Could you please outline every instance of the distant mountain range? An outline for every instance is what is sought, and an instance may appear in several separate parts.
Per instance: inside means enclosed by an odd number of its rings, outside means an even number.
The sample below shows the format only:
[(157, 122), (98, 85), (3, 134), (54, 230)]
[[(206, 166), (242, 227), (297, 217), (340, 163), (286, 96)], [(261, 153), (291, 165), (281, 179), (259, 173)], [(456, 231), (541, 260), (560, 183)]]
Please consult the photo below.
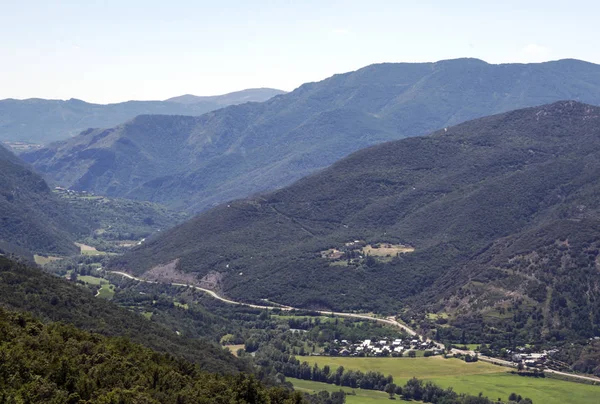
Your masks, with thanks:
[(197, 96), (189, 94), (170, 98), (164, 101), (184, 104), (211, 103), (222, 106), (235, 105), (247, 102), (263, 102), (277, 95), (285, 94), (285, 91), (268, 88), (258, 88), (254, 89), (247, 89), (226, 94), (217, 96)]
[(221, 202), (280, 187), (318, 170), (357, 150), (377, 143), (426, 133), (471, 119), (519, 108), (569, 99), (600, 105), (600, 66), (576, 60), (564, 60), (546, 63), (492, 65), (476, 59), (458, 59), (429, 63), (382, 64), (369, 66), (354, 72), (336, 75), (321, 82), (304, 84), (293, 92), (272, 98), (265, 102), (231, 106), (196, 117), (143, 115), (113, 129), (85, 131), (80, 135), (39, 150), (22, 154), (23, 158), (49, 179), (62, 186), (108, 195), (161, 202), (173, 208), (200, 211)]
[(46, 143), (71, 137), (89, 128), (104, 128), (111, 127), (132, 119), (137, 115), (148, 114), (199, 115), (229, 105), (239, 104), (252, 101), (261, 102), (285, 92), (267, 88), (245, 90), (217, 96), (200, 97), (191, 95), (175, 97), (165, 101), (130, 101), (105, 105), (88, 103), (74, 98), (66, 101), (58, 100), (32, 99), (20, 100), (10, 99), (0, 100), (0, 141), (23, 141), (35, 143)]
[[(600, 276), (600, 107), (569, 101), (496, 115), (445, 128), (430, 135), (386, 143), (362, 150), (320, 172), (278, 191), (220, 205), (152, 239), (113, 262), (112, 266), (144, 277), (155, 268), (171, 268), (171, 276), (177, 280), (181, 271), (195, 276), (199, 284), (208, 285), (233, 298), (256, 302), (265, 299), (297, 307), (342, 309), (397, 313), (401, 307), (409, 309), (406, 321), (441, 309), (445, 314), (446, 328), (436, 327), (440, 340), (460, 340), (452, 326), (461, 324), (463, 339), (491, 342), (503, 339), (504, 347), (545, 338), (558, 340), (600, 337), (600, 300), (596, 299)], [(397, 256), (394, 247), (408, 252)]]

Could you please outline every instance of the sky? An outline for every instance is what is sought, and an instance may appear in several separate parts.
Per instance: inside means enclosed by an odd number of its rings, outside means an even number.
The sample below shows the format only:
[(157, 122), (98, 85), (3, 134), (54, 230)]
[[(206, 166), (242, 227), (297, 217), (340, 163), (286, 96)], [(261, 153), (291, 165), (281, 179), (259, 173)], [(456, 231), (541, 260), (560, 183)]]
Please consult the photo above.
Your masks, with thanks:
[(337, 73), (352, 71), (374, 63), (391, 62), (426, 62), (463, 57), (476, 57), (491, 63), (525, 63), (574, 58), (600, 64), (599, 26), (600, 5), (599, 1), (507, 0), (500, 2), (485, 1), (335, 0), (236, 0), (160, 0), (81, 1), (0, 0), (0, 98), (23, 98), (82, 99), (90, 102), (109, 103), (130, 100), (159, 100), (183, 94), (216, 95), (247, 88), (268, 87), (290, 91), (305, 82), (318, 81)]

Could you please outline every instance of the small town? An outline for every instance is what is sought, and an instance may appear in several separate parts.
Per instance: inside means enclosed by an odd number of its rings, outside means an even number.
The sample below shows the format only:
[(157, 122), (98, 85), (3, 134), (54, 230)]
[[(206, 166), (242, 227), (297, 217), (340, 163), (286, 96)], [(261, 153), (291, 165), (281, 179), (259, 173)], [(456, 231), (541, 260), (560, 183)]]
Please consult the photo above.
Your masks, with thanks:
[(347, 340), (338, 340), (336, 339), (324, 353), (330, 356), (344, 356), (367, 357), (371, 356), (384, 357), (386, 356), (399, 357), (406, 355), (411, 356), (416, 356), (416, 351), (425, 351), (423, 356), (429, 356), (442, 354), (443, 350), (436, 347), (432, 341), (424, 342), (419, 339), (404, 340), (400, 339), (389, 339), (373, 340), (367, 339), (363, 341), (352, 342)]

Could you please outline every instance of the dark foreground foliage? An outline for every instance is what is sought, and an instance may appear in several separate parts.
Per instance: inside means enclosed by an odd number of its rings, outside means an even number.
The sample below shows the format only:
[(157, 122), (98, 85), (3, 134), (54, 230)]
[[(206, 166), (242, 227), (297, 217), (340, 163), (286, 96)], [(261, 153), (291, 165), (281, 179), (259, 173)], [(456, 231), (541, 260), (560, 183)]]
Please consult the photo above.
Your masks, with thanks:
[(175, 331), (155, 323), (148, 321), (141, 316), (119, 307), (105, 300), (96, 298), (87, 288), (44, 273), (39, 270), (11, 261), (4, 257), (0, 257), (0, 306), (31, 313), (46, 321), (59, 321), (72, 324), (82, 329), (109, 336), (125, 336), (135, 342), (159, 351), (194, 362), (207, 371), (223, 373), (235, 373), (241, 370), (248, 370), (248, 365), (237, 359), (217, 345), (198, 338), (191, 339), (178, 337)]
[[(10, 312), (0, 308), (0, 403), (99, 403), (139, 404), (232, 403), (280, 404), (305, 402), (302, 395), (282, 388), (266, 388), (252, 376), (244, 374), (224, 375), (206, 373), (191, 363), (158, 353), (131, 342), (125, 338), (105, 337), (80, 330), (72, 326), (58, 323), (44, 324), (23, 313)], [(328, 401), (312, 401), (324, 404)]]

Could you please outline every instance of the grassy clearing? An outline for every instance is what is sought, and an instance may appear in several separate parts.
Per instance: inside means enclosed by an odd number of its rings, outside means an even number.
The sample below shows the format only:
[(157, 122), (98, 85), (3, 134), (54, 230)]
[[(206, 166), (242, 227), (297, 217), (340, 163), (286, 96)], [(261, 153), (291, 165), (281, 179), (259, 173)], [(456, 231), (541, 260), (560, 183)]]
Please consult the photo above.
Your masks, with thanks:
[(115, 293), (115, 289), (114, 285), (110, 284), (103, 284), (96, 296), (97, 297), (103, 298), (108, 300), (112, 300), (112, 297), (113, 299)]
[(368, 255), (380, 257), (384, 257), (389, 256), (393, 257), (399, 254), (410, 253), (415, 251), (414, 247), (410, 247), (402, 245), (384, 244), (380, 244), (378, 249), (371, 245), (364, 246), (362, 250), (363, 254)]
[(106, 280), (106, 279), (89, 275), (78, 275), (77, 279), (82, 281), (85, 283), (95, 285), (101, 285), (110, 283)]
[(61, 260), (62, 258), (63, 257), (47, 256), (34, 255), (34, 259), (35, 263), (41, 266), (54, 261)]
[(224, 348), (227, 348), (234, 356), (238, 356), (237, 353), (239, 349), (245, 349), (245, 345), (243, 344), (239, 344), (237, 345), (225, 345)]
[(597, 403), (600, 396), (600, 387), (546, 378), (534, 378), (515, 375), (508, 373), (506, 368), (483, 362), (468, 363), (455, 359), (444, 359), (440, 357), (422, 358), (354, 358), (332, 357), (305, 357), (300, 360), (305, 360), (311, 364), (318, 363), (320, 367), (328, 364), (334, 369), (341, 365), (346, 369), (366, 371), (379, 371), (386, 375), (391, 374), (396, 384), (403, 384), (412, 377), (430, 380), (444, 388), (453, 387), (456, 392), (476, 395), (480, 392), (492, 399), (501, 398), (505, 399), (513, 392), (532, 399), (536, 403), (558, 404), (563, 403)]
[(151, 320), (152, 316), (153, 316), (153, 312), (143, 312), (142, 314), (147, 320)]
[(353, 392), (357, 395), (348, 395), (347, 397), (346, 403), (351, 404), (362, 404), (379, 403), (387, 401), (389, 402), (389, 398), (388, 394), (382, 392), (370, 390), (354, 389), (351, 388), (338, 386), (331, 384), (310, 381), (292, 378), (286, 378), (286, 380), (291, 382), (294, 386), (294, 389), (302, 392), (315, 393), (321, 391), (336, 392), (342, 390), (347, 393), (351, 393)]
[(99, 251), (94, 247), (80, 243), (76, 243), (74, 244), (80, 248), (80, 253), (83, 255), (106, 255), (106, 253), (101, 251)]
[(110, 300), (114, 297), (115, 291), (115, 286), (109, 283), (110, 282), (103, 278), (87, 275), (80, 275), (77, 279), (87, 284), (96, 285), (101, 285), (101, 288), (97, 291), (96, 297), (104, 298)]
[(436, 320), (442, 318), (442, 319), (446, 319), (449, 317), (447, 313), (429, 313), (425, 316), (429, 319), (432, 320)]

